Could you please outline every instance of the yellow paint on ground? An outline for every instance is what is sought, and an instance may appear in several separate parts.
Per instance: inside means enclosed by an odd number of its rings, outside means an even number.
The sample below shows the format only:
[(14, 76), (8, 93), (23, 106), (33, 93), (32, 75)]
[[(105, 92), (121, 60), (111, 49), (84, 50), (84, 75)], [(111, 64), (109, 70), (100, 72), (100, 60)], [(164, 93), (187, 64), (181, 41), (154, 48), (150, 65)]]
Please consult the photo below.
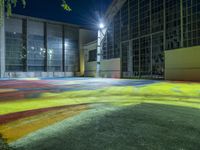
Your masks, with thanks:
[(147, 99), (158, 98), (161, 103), (167, 99), (170, 100), (177, 101), (177, 100), (181, 102), (183, 100), (188, 102), (188, 107), (200, 108), (197, 104), (200, 98), (200, 84), (196, 83), (186, 83), (162, 82), (160, 83), (152, 84), (139, 87), (130, 86), (114, 87), (103, 88), (103, 89), (92, 90), (70, 91), (58, 93), (43, 93), (40, 97), (31, 99), (27, 99), (16, 101), (0, 102), (0, 115), (2, 115), (17, 112), (43, 108), (50, 107), (79, 104), (86, 103), (120, 103), (123, 101), (128, 101), (133, 103), (139, 100), (141, 103), (147, 96)]
[(0, 93), (6, 93), (19, 91), (16, 89), (0, 89)]
[(23, 137), (30, 133), (31, 133), (39, 129), (46, 127), (55, 123), (63, 120), (67, 118), (71, 117), (80, 113), (83, 111), (88, 109), (88, 107), (89, 106), (85, 105), (74, 106), (69, 108), (65, 108), (60, 110), (56, 110), (51, 112), (44, 113), (34, 116), (12, 122), (6, 124), (0, 125), (0, 132), (3, 136), (9, 142), (11, 142)]

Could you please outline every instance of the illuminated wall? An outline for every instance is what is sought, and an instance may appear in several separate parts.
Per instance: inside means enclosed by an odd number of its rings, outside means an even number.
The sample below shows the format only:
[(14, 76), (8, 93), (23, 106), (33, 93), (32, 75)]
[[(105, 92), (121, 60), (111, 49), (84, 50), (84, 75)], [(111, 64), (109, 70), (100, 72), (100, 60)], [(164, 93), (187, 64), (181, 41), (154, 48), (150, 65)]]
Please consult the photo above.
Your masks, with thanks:
[[(109, 21), (108, 30), (103, 45), (103, 59), (107, 60), (115, 58), (121, 58), (121, 66), (122, 70), (121, 77), (136, 78), (164, 78), (165, 66), (164, 51), (175, 50), (181, 48), (191, 47), (200, 45), (200, 1), (196, 0), (125, 0), (123, 4), (122, 1), (115, 2), (118, 4), (113, 3), (113, 7), (111, 6), (108, 11), (113, 14), (107, 15), (109, 18), (108, 23)], [(188, 59), (190, 59), (190, 55), (188, 55)]]
[[(88, 43), (88, 44), (84, 46), (85, 68), (85, 76), (94, 77), (96, 76), (96, 68), (97, 64), (96, 60), (97, 52), (97, 44), (95, 40), (94, 42)], [(121, 76), (121, 65), (120, 58), (113, 58), (111, 59), (103, 59), (101, 60), (100, 71), (100, 75), (101, 77), (110, 78), (120, 78)], [(110, 54), (106, 56), (113, 56)]]
[(196, 47), (184, 48), (174, 50), (166, 51), (165, 54), (165, 76), (166, 80), (187, 80), (196, 81), (200, 81), (200, 58), (199, 60), (200, 54), (200, 46), (194, 46)]
[(76, 25), (74, 25), (58, 22), (35, 18), (17, 15), (13, 15), (11, 18), (7, 18), (5, 24), (5, 40), (6, 38), (5, 47), (5, 64), (6, 70), (4, 74), (5, 77), (54, 77), (71, 76), (80, 75), (80, 57), (80, 50), (86, 42), (92, 41), (96, 39), (96, 35), (92, 32), (87, 31), (84, 36), (80, 35), (84, 29)]

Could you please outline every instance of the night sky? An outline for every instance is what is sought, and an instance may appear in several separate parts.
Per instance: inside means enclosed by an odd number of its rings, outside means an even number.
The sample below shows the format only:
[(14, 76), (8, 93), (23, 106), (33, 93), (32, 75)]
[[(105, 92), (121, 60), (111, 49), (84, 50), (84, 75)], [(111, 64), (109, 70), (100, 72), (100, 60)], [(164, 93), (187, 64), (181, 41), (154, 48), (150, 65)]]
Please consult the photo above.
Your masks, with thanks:
[(26, 0), (27, 2), (26, 8), (24, 8), (20, 5), (17, 6), (13, 11), (13, 13), (30, 16), (35, 17), (43, 18), (52, 20), (66, 22), (79, 25), (90, 28), (96, 28), (94, 27), (97, 26), (98, 19), (99, 21), (101, 17), (105, 12), (110, 4), (111, 4), (112, 0), (66, 0), (72, 9), (72, 12), (65, 12), (61, 6), (61, 0)]

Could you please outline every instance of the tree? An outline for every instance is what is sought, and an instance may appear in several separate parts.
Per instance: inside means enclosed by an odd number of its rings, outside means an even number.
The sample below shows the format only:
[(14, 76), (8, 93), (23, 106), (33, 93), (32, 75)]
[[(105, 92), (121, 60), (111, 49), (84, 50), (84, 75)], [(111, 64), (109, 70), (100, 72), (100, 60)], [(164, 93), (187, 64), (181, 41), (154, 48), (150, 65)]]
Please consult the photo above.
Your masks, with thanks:
[[(23, 6), (24, 8), (26, 5), (26, 0), (0, 0), (0, 23), (1, 23), (3, 18), (4, 18), (2, 11), (6, 5), (6, 13), (8, 17), (12, 15), (12, 8), (18, 6), (16, 5), (20, 2)], [(68, 4), (67, 4), (65, 0), (61, 0), (61, 7), (66, 11), (72, 11), (72, 10)]]

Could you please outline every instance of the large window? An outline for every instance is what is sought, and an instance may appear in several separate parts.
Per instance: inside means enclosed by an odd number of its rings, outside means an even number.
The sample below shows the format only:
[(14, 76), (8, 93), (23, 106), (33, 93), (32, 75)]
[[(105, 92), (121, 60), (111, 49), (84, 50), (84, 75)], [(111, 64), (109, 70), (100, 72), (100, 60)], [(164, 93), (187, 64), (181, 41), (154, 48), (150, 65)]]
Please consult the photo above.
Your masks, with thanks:
[(150, 34), (150, 0), (141, 0), (139, 1), (140, 3), (139, 2), (140, 9), (140, 13), (139, 11), (140, 15), (140, 35), (143, 35)]
[(115, 16), (114, 21), (112, 21), (109, 25), (107, 29), (107, 31), (103, 40), (102, 47), (103, 60), (104, 59), (108, 59), (119, 58), (120, 52), (120, 13), (119, 13)]
[(166, 9), (166, 41), (166, 49), (169, 50), (179, 48), (181, 47), (181, 23), (180, 16), (181, 18), (180, 7), (180, 0), (167, 0), (165, 1)]
[(89, 55), (88, 62), (92, 62), (97, 60), (97, 49), (93, 50), (91, 50), (89, 51)]
[(151, 0), (151, 31), (154, 32), (162, 31), (164, 28), (164, 12), (163, 1), (165, 0)]
[(196, 0), (183, 0), (183, 31), (184, 43), (184, 47), (188, 47), (193, 46), (200, 45), (200, 1)]
[(121, 41), (125, 41), (129, 39), (129, 35), (128, 28), (129, 27), (128, 24), (129, 20), (128, 22), (128, 0), (123, 6), (121, 10)]
[(163, 42), (164, 44), (163, 39), (163, 33), (158, 33), (152, 36), (152, 75), (159, 76), (163, 76), (164, 74), (164, 51)]
[(45, 61), (46, 55), (46, 51), (44, 43), (44, 23), (35, 21), (28, 21), (28, 28), (27, 26), (28, 34), (28, 45), (27, 58), (28, 71), (45, 71), (45, 65), (46, 67)]
[(140, 65), (140, 50), (139, 41), (140, 43), (139, 39), (135, 39), (137, 40), (133, 40), (132, 47), (132, 51), (133, 59), (132, 57), (133, 61), (132, 59), (133, 63), (133, 75), (135, 76), (139, 76), (140, 67), (139, 69)]
[(49, 24), (47, 26), (47, 50), (48, 58), (47, 56), (48, 71), (51, 72), (58, 71), (62, 71), (62, 54), (63, 46), (62, 48), (63, 43), (62, 38), (62, 27), (61, 25)]
[(23, 41), (22, 24), (22, 19), (18, 19), (8, 18), (10, 19), (6, 19), (6, 24), (5, 29), (6, 33), (6, 50), (5, 55), (6, 71), (25, 71), (26, 67), (26, 62), (25, 64), (26, 56), (24, 52), (25, 48), (23, 45)]
[(103, 59), (108, 59), (107, 45), (107, 34), (106, 34), (102, 42), (102, 51)]
[(117, 58), (120, 56), (120, 12), (119, 12), (115, 15), (114, 20), (114, 57)]
[(146, 36), (148, 37), (144, 37), (140, 39), (140, 61), (141, 65), (140, 70), (141, 68), (141, 73), (139, 73), (143, 76), (146, 76), (151, 75), (151, 40), (150, 36)]
[(30, 18), (26, 18), (14, 17), (12, 18), (6, 19), (5, 31), (6, 39), (6, 46), (5, 55), (6, 71), (24, 72), (80, 72), (79, 57), (79, 28), (75, 26), (45, 21), (38, 19)]
[(68, 72), (75, 72), (79, 71), (79, 51), (78, 40), (79, 34), (77, 29), (75, 28), (65, 26), (65, 31), (63, 32), (65, 32), (64, 36), (65, 40), (64, 47), (65, 45), (65, 57), (64, 55), (65, 59), (64, 57), (65, 63), (64, 61), (65, 65), (65, 71)]
[(130, 38), (133, 39), (138, 37), (139, 35), (139, 7), (138, 3), (139, 5), (139, 0), (131, 0), (129, 1), (130, 13)]
[(129, 44), (130, 43), (126, 42), (122, 44), (122, 61), (121, 59), (122, 63), (122, 71), (123, 73), (127, 73), (128, 71), (128, 59), (129, 55), (128, 57), (129, 48)]
[(114, 49), (113, 45), (114, 41), (114, 34), (113, 21), (109, 26), (107, 30), (107, 58), (109, 59), (114, 58)]

